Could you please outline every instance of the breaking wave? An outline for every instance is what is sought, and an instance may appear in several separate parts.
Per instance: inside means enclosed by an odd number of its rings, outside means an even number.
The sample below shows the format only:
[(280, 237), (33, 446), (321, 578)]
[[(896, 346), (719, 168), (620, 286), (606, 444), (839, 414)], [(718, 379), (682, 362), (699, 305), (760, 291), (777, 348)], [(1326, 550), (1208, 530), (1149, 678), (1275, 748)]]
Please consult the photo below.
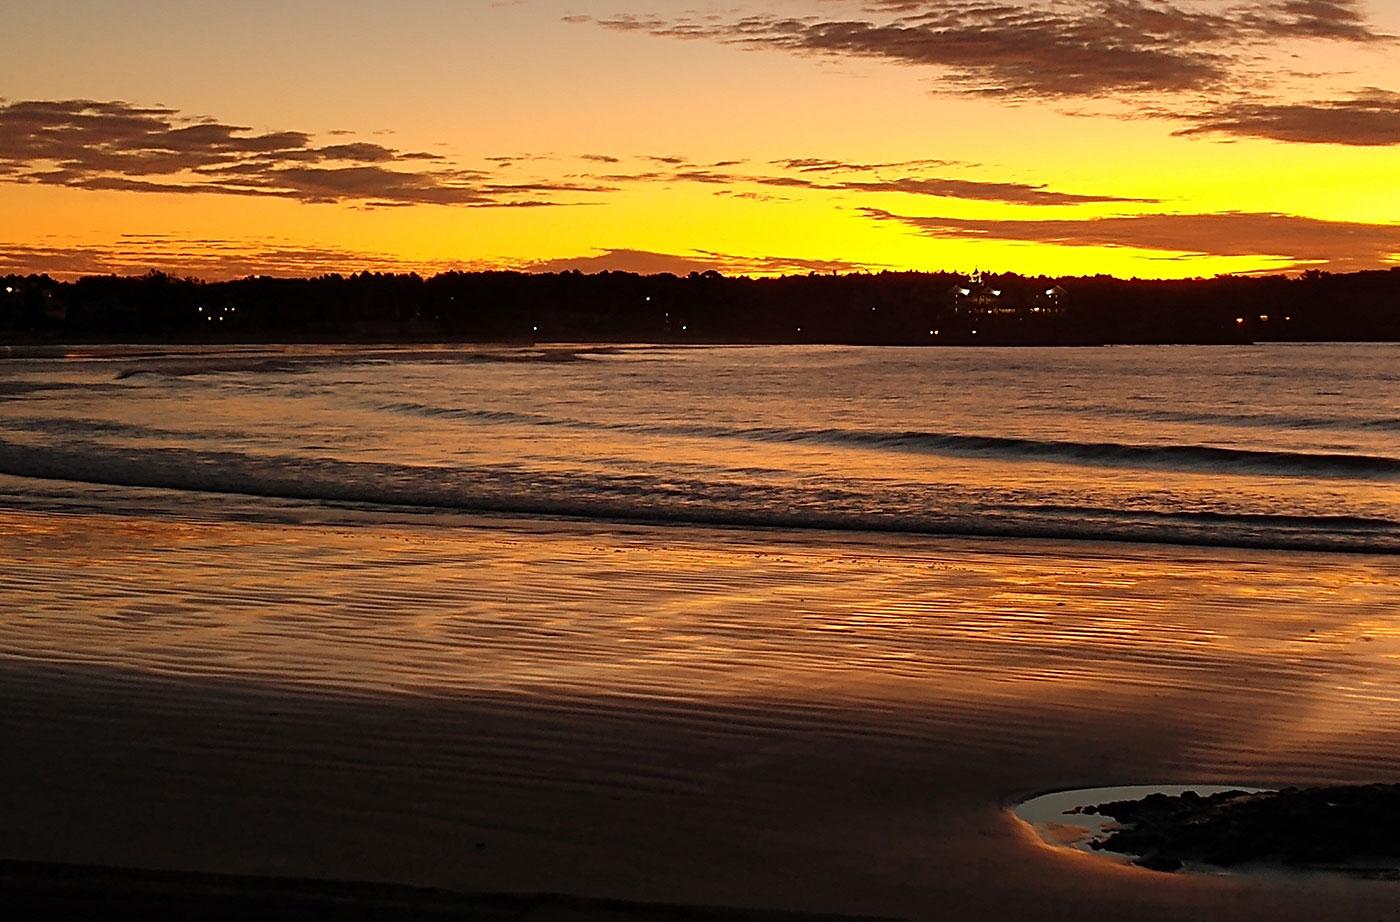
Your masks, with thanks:
[(876, 431), (845, 429), (797, 429), (762, 427), (722, 427), (709, 425), (608, 423), (551, 417), (539, 414), (441, 407), (404, 402), (379, 404), (376, 410), (466, 421), (514, 423), (710, 439), (726, 438), (774, 443), (812, 443), (879, 450), (968, 457), (989, 457), (1014, 461), (1044, 461), (1090, 465), (1327, 478), (1365, 478), (1400, 479), (1400, 458), (1344, 453), (1276, 451), (1182, 444), (1158, 445), (1059, 440), (918, 431)]
[(0, 473), (21, 477), (138, 488), (283, 499), (337, 505), (389, 507), (403, 511), (445, 511), (727, 526), (955, 535), (1152, 542), (1235, 547), (1400, 554), (1400, 522), (1368, 516), (1235, 513), (1213, 510), (1133, 510), (1015, 501), (1014, 496), (988, 503), (986, 496), (915, 485), (902, 489), (863, 490), (861, 481), (824, 485), (818, 490), (790, 484), (676, 478), (673, 473), (579, 473), (472, 467), (440, 467), (195, 450), (188, 448), (118, 449), (93, 443), (43, 448), (0, 441)]

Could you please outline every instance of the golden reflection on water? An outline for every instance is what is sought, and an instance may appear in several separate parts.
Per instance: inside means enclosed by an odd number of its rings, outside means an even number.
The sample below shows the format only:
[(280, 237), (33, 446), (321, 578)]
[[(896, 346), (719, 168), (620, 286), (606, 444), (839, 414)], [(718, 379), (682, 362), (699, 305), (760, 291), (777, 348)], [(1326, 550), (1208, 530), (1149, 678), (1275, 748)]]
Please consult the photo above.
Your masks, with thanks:
[(448, 694), (511, 690), (544, 694), (603, 693), (681, 700), (775, 695), (794, 700), (922, 704), (947, 699), (1032, 700), (1052, 693), (1102, 705), (1144, 695), (1295, 696), (1287, 738), (1400, 721), (1400, 565), (1390, 558), (855, 536), (508, 522), (382, 528), (189, 523), (11, 513), (0, 517), (1, 586), (9, 608), (0, 656), (34, 661), (96, 663), (137, 671), (244, 678), (267, 684), (312, 685), (352, 691)]

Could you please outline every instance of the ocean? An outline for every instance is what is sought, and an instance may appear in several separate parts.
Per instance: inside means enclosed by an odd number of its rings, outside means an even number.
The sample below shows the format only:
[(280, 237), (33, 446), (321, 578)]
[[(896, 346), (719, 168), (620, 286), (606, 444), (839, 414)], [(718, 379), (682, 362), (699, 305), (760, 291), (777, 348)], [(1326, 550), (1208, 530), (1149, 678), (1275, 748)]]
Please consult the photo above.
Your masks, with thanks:
[(14, 478), (0, 494), (11, 506), (49, 511), (77, 508), (128, 515), (280, 517), (349, 508), (430, 523), (445, 513), (478, 513), (607, 521), (856, 532), (1129, 541), (1211, 546), (1391, 553), (1400, 550), (1400, 370), (1394, 345), (1303, 345), (1238, 347), (1141, 347), (1070, 349), (766, 347), (312, 348), (69, 349), (4, 361), (0, 473)]
[[(11, 349), (0, 361), (0, 721), (0, 855), (48, 860), (395, 881), (465, 888), (935, 918), (977, 889), (980, 918), (1079, 917), (1088, 893), (1129, 900), (1140, 918), (1200, 917), (1255, 897), (1278, 918), (1350, 917), (1341, 898), (1218, 883), (1147, 892), (1137, 878), (1056, 859), (1004, 809), (1019, 798), (1058, 788), (1163, 783), (1276, 784), (1391, 780), (1400, 750), (1400, 356), (1388, 344), (1267, 344), (1247, 347), (941, 348), (668, 345), (93, 347)], [(1360, 919), (1394, 896), (1367, 890), (1354, 905)]]

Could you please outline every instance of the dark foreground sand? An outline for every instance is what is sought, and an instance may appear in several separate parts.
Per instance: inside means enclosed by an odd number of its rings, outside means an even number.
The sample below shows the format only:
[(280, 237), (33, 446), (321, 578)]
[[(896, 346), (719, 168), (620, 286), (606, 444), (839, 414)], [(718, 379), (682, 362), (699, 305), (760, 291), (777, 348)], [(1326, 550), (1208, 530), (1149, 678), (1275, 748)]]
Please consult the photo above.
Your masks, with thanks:
[[(394, 918), (430, 918), (444, 904), (465, 918), (691, 918), (680, 906), (924, 920), (1400, 920), (1400, 883), (1315, 876), (1271, 879), (1163, 874), (1046, 846), (1004, 808), (1036, 791), (1140, 783), (1308, 784), (1373, 782), (1400, 764), (1398, 564), (1387, 559), (1103, 548), (1070, 556), (1053, 546), (928, 542), (827, 548), (697, 532), (578, 533), (378, 531), (374, 535), (252, 526), (119, 529), (108, 521), (12, 516), (0, 541), (7, 612), (0, 650), (0, 858), (27, 862), (394, 885), (350, 890), (268, 882), (248, 885), (322, 918), (357, 918), (343, 905), (412, 905)], [(4, 897), (42, 915), (53, 868), (8, 864)], [(248, 890), (194, 881), (200, 900), (214, 888), (239, 916)], [(152, 877), (112, 878), (101, 872), (107, 894), (140, 893)], [(516, 896), (489, 898), (412, 892), (400, 886)], [(129, 917), (153, 918), (143, 896)]]
[[(1317, 878), (1262, 880), (1166, 875), (1047, 849), (1000, 808), (1003, 793), (1046, 778), (1061, 780), (1087, 772), (1087, 756), (1104, 754), (1098, 728), (1078, 727), (1055, 741), (1035, 731), (1036, 713), (1010, 715), (978, 708), (858, 740), (856, 727), (878, 727), (885, 715), (797, 712), (746, 705), (706, 714), (621, 700), (552, 704), (504, 699), (477, 702), (357, 701), (98, 672), (4, 663), (6, 756), (0, 765), (5, 855), (33, 860), (275, 876), (394, 882), (476, 893), (564, 893), (587, 898), (922, 919), (1084, 919), (1110, 913), (1115, 919), (1392, 919), (1400, 903), (1396, 884)], [(1134, 749), (1140, 765), (1160, 764), (1180, 744), (1168, 719), (1117, 734), (1113, 746)], [(524, 902), (508, 910), (529, 917), (611, 918), (617, 906)], [(1027, 733), (1019, 745), (978, 743), (975, 729), (950, 746), (950, 731), (1015, 720)], [(468, 919), (487, 905), (469, 901)]]
[(569, 922), (588, 919), (597, 922), (887, 922), (854, 917), (588, 899), (560, 894), (466, 894), (438, 888), (342, 881), (208, 874), (0, 860), (0, 903), (9, 919), (53, 919), (94, 918), (151, 922), (194, 918), (205, 920), (277, 919), (396, 920), (400, 922)]

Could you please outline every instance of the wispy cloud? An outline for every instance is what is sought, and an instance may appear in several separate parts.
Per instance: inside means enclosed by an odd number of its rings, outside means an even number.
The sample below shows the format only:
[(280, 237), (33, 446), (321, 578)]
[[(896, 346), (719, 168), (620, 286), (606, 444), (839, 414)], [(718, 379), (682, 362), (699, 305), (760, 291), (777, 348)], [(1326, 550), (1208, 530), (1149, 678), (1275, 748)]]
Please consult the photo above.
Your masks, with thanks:
[(438, 155), (420, 151), (403, 151), (363, 140), (320, 145), (302, 131), (254, 132), (248, 127), (189, 117), (167, 107), (134, 105), (119, 101), (61, 100), (0, 103), (0, 181), (91, 189), (281, 197), (312, 203), (435, 204), (486, 207), (555, 203), (557, 193), (583, 193), (597, 190), (571, 183), (491, 184), (483, 171), (451, 167)]
[(883, 60), (937, 70), (934, 91), (1021, 100), (1099, 98), (1129, 94), (1201, 94), (1235, 87), (1259, 49), (1291, 40), (1312, 39), (1368, 44), (1393, 39), (1370, 26), (1361, 0), (1263, 0), (1208, 7), (1185, 0), (1060, 0), (1041, 2), (1002, 0), (867, 0), (857, 3), (832, 0), (825, 5), (850, 13), (842, 16), (715, 15), (571, 17), (572, 22), (591, 22), (608, 29), (782, 50), (802, 54)]
[(1228, 103), (1191, 118), (1193, 126), (1174, 132), (1178, 135), (1211, 134), (1260, 138), (1296, 143), (1333, 144), (1356, 146), (1381, 146), (1400, 145), (1400, 93), (1369, 87), (1347, 99), (1286, 103), (1245, 101)]
[(0, 243), (0, 274), (47, 273), (58, 278), (71, 279), (87, 275), (133, 275), (155, 270), (182, 277), (188, 276), (210, 280), (236, 278), (254, 274), (294, 277), (313, 276), (330, 272), (389, 271), (427, 273), (452, 266), (409, 261), (393, 255), (325, 246), (301, 245), (288, 241), (252, 241), (180, 238), (168, 235), (129, 234), (107, 244), (68, 244), (60, 242)]
[[(957, 165), (936, 159), (865, 163), (810, 157), (791, 157), (734, 171), (748, 161), (740, 157), (702, 163), (679, 154), (645, 154), (628, 157), (590, 152), (568, 157), (523, 154), (485, 158), (478, 169), (448, 164), (440, 155), (338, 137), (335, 143), (317, 144), (306, 131), (253, 132), (246, 127), (183, 116), (169, 108), (87, 100), (0, 103), (0, 182), (55, 185), (94, 190), (179, 194), (195, 193), (279, 197), (310, 203), (353, 203), (371, 207), (430, 205), (515, 208), (590, 203), (625, 186), (645, 184), (703, 184), (757, 192), (762, 187), (873, 194), (896, 193), (1033, 205), (1059, 205), (1138, 200), (1049, 189), (1041, 185), (990, 181), (929, 173)], [(532, 169), (548, 169), (553, 175), (521, 174)]]
[(692, 272), (717, 271), (727, 275), (769, 275), (865, 271), (884, 267), (876, 264), (847, 261), (764, 255), (752, 256), (729, 254), (705, 250), (693, 250), (683, 254), (668, 253), (630, 248), (609, 248), (590, 255), (558, 258), (526, 264), (519, 268), (534, 272), (559, 272), (575, 270), (588, 273), (607, 271), (631, 272), (643, 275), (669, 273), (683, 276)]
[[(876, 164), (852, 163), (820, 158), (792, 157), (768, 162), (777, 171), (723, 171), (712, 168), (737, 164), (742, 161), (723, 161), (701, 167), (609, 173), (591, 177), (596, 182), (621, 186), (631, 184), (697, 184), (726, 187), (733, 192), (760, 187), (797, 189), (831, 193), (898, 194), (1036, 206), (1108, 203), (1154, 203), (1158, 200), (1053, 190), (1044, 185), (984, 180), (904, 171), (908, 167), (949, 165), (950, 161), (922, 160)], [(670, 158), (684, 164), (683, 158)]]
[(718, 271), (727, 275), (770, 275), (866, 271), (887, 268), (877, 263), (767, 255), (740, 255), (700, 249), (671, 253), (631, 248), (603, 248), (589, 254), (536, 261), (482, 260), (410, 260), (390, 254), (326, 246), (307, 246), (284, 240), (194, 239), (165, 234), (127, 234), (108, 244), (30, 243), (0, 242), (0, 275), (42, 273), (69, 280), (91, 275), (135, 275), (155, 270), (182, 277), (218, 280), (257, 275), (308, 277), (335, 272), (346, 274), (361, 271), (435, 273), (448, 270), (513, 269), (530, 272), (619, 271), (649, 274)]
[(870, 163), (795, 156), (752, 165), (743, 157), (703, 162), (675, 153), (622, 156), (591, 151), (569, 156), (524, 153), (483, 158), (478, 168), (464, 168), (429, 152), (407, 151), (338, 134), (334, 143), (318, 144), (307, 131), (255, 132), (244, 126), (186, 116), (166, 107), (86, 100), (0, 102), (0, 182), (67, 186), (80, 189), (168, 194), (213, 194), (278, 197), (309, 203), (348, 203), (381, 208), (421, 205), (516, 208), (599, 203), (600, 197), (631, 186), (703, 184), (758, 198), (766, 188), (864, 195), (901, 194), (1036, 206), (1145, 201), (1098, 193), (1057, 190), (1039, 184), (993, 181), (947, 174), (968, 165), (934, 158)]
[(849, 181), (837, 183), (811, 184), (814, 188), (877, 193), (899, 193), (978, 201), (990, 201), (1023, 205), (1070, 205), (1100, 203), (1154, 203), (1155, 199), (1128, 198), (1104, 195), (1070, 193), (1051, 190), (1042, 185), (985, 181), (940, 177), (902, 177), (885, 181)]
[(869, 207), (862, 212), (871, 219), (902, 224), (930, 237), (1009, 241), (1072, 247), (1124, 247), (1157, 252), (1174, 257), (1252, 257), (1274, 261), (1279, 269), (1317, 267), (1338, 271), (1350, 271), (1400, 263), (1400, 224), (1381, 224), (1324, 220), (1284, 214), (1235, 212), (1192, 214), (1147, 214), (1076, 219), (995, 220), (903, 215)]
[(877, 172), (894, 169), (904, 170), (937, 168), (966, 165), (958, 161), (935, 159), (924, 159), (871, 163), (812, 157), (794, 157), (768, 161), (772, 165), (803, 173), (819, 173), (834, 172), (857, 173)]

